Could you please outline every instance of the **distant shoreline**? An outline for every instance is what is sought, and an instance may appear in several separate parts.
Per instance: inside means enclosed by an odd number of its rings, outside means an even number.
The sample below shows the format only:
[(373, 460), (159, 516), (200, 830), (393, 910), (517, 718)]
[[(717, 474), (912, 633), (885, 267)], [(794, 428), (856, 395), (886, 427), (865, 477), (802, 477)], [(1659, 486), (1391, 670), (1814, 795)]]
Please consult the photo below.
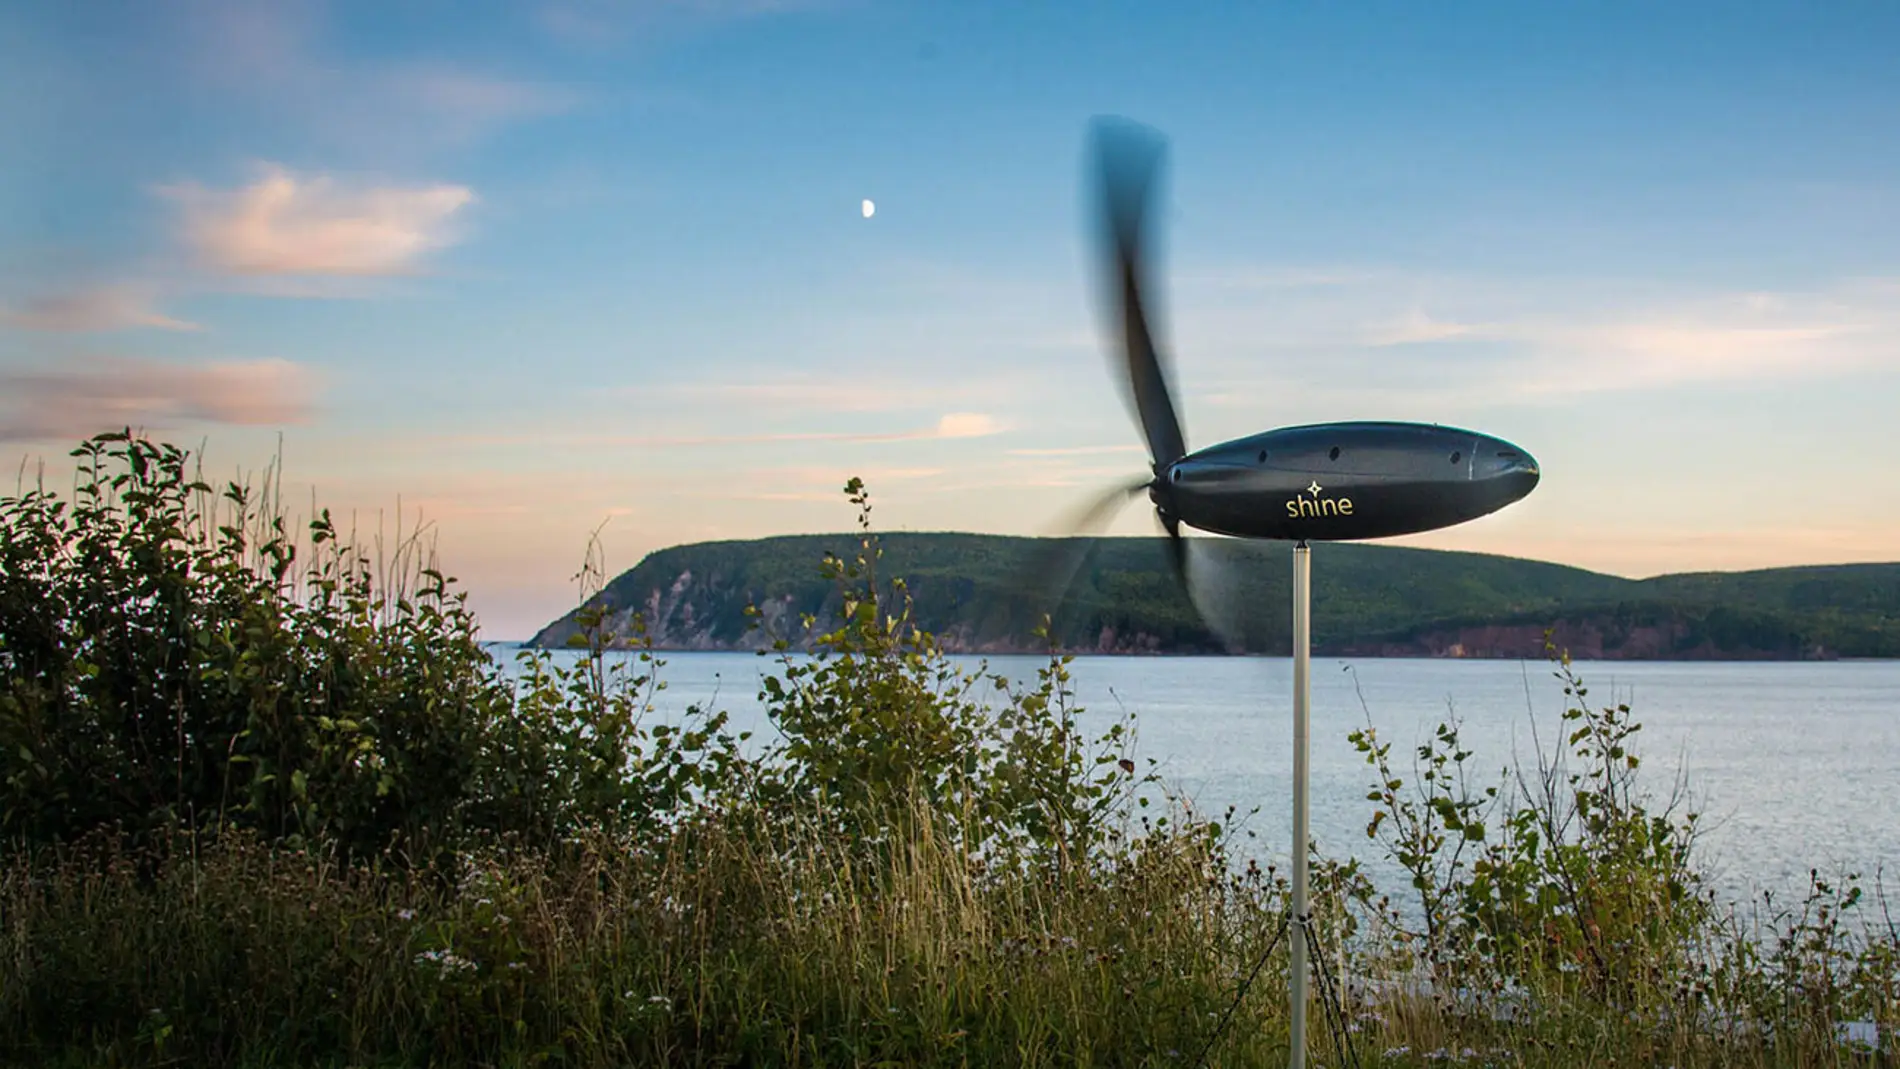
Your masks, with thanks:
[[(1900, 659), (1900, 563), (1802, 566), (1738, 572), (1681, 573), (1634, 580), (1560, 564), (1462, 551), (1341, 543), (1328, 545), (1312, 586), (1314, 653), (1323, 657), (1532, 661), (1544, 659), (1547, 639), (1580, 661), (1807, 661)], [(1146, 538), (1042, 539), (955, 533), (900, 533), (878, 536), (880, 597), (897, 596), (887, 577), (902, 576), (909, 619), (951, 653), (1040, 656), (1048, 648), (1031, 636), (1045, 614), (1052, 614), (1050, 639), (1069, 655), (1156, 656), (1284, 655), (1291, 648), (1291, 550), (1283, 544), (1211, 539), (1199, 561), (1225, 616), (1217, 630), (1181, 589), (1164, 539)], [(656, 551), (606, 584), (590, 602), (606, 632), (642, 636), (667, 653), (755, 649), (773, 635), (804, 646), (838, 624), (844, 591), (818, 567), (826, 555), (854, 553), (858, 537), (796, 535), (684, 545)], [(526, 641), (539, 648), (561, 648), (583, 629), (578, 608), (551, 622)], [(1058, 544), (1075, 567), (1060, 591), (1044, 582)]]
[[(1900, 657), (1841, 657), (1819, 658), (1778, 657), (1582, 657), (1572, 655), (1571, 662), (1579, 664), (1643, 663), (1696, 665), (1723, 664), (1889, 664), (1900, 662)], [(1056, 651), (1077, 660), (1091, 659), (1138, 660), (1144, 659), (1291, 660), (1291, 654), (1243, 653), (1223, 653), (1202, 651), (1146, 651)], [(1426, 654), (1352, 654), (1314, 650), (1315, 659), (1367, 661), (1492, 662), (1545, 663), (1545, 657), (1515, 656), (1434, 656)], [(644, 650), (657, 655), (723, 655), (746, 654), (764, 658), (778, 657), (778, 651), (738, 648), (669, 647), (653, 646)], [(1048, 650), (994, 650), (990, 651), (945, 651), (951, 657), (981, 659), (987, 657), (1046, 657)], [(482, 646), (555, 653), (568, 651), (558, 647), (540, 647), (527, 640), (482, 640)], [(619, 647), (610, 652), (625, 654), (642, 652), (632, 647)], [(810, 651), (788, 651), (790, 655), (807, 657), (815, 655)]]

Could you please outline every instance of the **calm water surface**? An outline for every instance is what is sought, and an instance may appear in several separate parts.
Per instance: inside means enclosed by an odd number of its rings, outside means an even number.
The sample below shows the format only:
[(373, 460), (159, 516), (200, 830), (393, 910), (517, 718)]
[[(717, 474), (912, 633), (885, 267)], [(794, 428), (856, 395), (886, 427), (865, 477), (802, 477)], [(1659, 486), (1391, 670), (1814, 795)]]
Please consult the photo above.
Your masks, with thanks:
[[(1626, 701), (1643, 727), (1637, 738), (1642, 783), (1658, 796), (1668, 796), (1680, 775), (1707, 823), (1703, 859), (1728, 895), (1740, 898), (1766, 887), (1780, 896), (1805, 886), (1808, 869), (1873, 871), (1883, 863), (1900, 883), (1900, 662), (1772, 663), (1578, 662), (1592, 705)], [(1559, 735), (1564, 694), (1544, 662), (1316, 658), (1313, 664), (1312, 829), (1324, 854), (1366, 859), (1381, 886), (1397, 891), (1392, 870), (1367, 838), (1369, 770), (1346, 736), (1370, 718), (1408, 769), (1408, 747), (1455, 709), (1478, 770), (1496, 773), (1516, 757), (1533, 764), (1532, 725), (1548, 750)], [(1104, 726), (1125, 711), (1138, 719), (1137, 758), (1155, 758), (1164, 777), (1206, 812), (1260, 810), (1247, 824), (1263, 857), (1284, 860), (1290, 838), (1291, 662), (1283, 658), (1083, 657), (1072, 668), (1084, 725)], [(674, 717), (692, 703), (726, 709), (737, 728), (772, 734), (757, 700), (759, 681), (777, 662), (745, 653), (666, 653), (659, 716)], [(990, 657), (991, 670), (1030, 680), (1044, 661), (1036, 657)]]

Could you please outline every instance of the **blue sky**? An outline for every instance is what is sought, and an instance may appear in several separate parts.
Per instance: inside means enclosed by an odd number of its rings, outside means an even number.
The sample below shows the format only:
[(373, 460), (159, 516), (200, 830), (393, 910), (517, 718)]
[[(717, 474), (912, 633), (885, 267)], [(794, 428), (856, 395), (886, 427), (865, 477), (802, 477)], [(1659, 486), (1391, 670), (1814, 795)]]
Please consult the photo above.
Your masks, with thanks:
[[(1559, 560), (1623, 574), (1900, 558), (1900, 151), (1899, 9), (1890, 5), (907, 3), (854, 0), (524, 0), (518, 4), (193, 2), (8, 5), (0, 29), (0, 459), (43, 463), (57, 486), (66, 449), (87, 433), (126, 423), (207, 451), (212, 472), (255, 471), (282, 446), (288, 495), (374, 525), (421, 514), (494, 637), (520, 637), (568, 606), (587, 533), (600, 525), (612, 568), (677, 541), (847, 528), (844, 478), (867, 477), (883, 527), (1036, 533), (1144, 460), (1102, 354), (1083, 219), (1083, 142), (1091, 115), (1125, 113), (1168, 134), (1165, 317), (1190, 445), (1316, 419), (1400, 417), (1466, 425), (1518, 441), (1545, 465), (1538, 493), (1499, 516), (1405, 541)], [(1137, 508), (1114, 531), (1152, 530)]]

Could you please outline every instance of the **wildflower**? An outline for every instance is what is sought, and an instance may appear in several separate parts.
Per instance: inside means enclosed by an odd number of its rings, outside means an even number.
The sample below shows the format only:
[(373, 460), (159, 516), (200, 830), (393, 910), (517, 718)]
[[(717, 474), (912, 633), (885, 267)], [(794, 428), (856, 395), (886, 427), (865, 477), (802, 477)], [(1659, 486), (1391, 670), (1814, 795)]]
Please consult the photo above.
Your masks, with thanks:
[(474, 962), (461, 957), (446, 949), (436, 949), (419, 952), (415, 960), (418, 967), (433, 966), (437, 969), (439, 975), (445, 977), (459, 973), (474, 971), (477, 967)]

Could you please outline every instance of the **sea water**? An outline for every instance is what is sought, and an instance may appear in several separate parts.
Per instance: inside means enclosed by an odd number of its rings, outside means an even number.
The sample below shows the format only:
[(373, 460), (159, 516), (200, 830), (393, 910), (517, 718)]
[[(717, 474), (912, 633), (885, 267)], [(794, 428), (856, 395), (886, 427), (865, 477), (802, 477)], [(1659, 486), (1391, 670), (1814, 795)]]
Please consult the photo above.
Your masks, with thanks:
[[(1876, 872), (1884, 868), (1890, 892), (1900, 881), (1900, 662), (1577, 662), (1591, 705), (1627, 703), (1642, 728), (1631, 743), (1643, 760), (1637, 781), (1658, 806), (1681, 794), (1680, 807), (1703, 814), (1698, 854), (1723, 897), (1740, 902), (1771, 890), (1779, 903), (1805, 891), (1811, 868), (1826, 878), (1858, 872), (1871, 893)], [(1347, 734), (1370, 723), (1387, 742), (1398, 774), (1412, 782), (1411, 750), (1448, 717), (1457, 716), (1477, 786), (1490, 785), (1508, 766), (1535, 770), (1539, 745), (1547, 756), (1564, 742), (1564, 694), (1548, 663), (1492, 660), (1315, 658), (1313, 665), (1311, 828), (1323, 855), (1361, 858), (1384, 890), (1403, 891), (1398, 871), (1364, 832), (1375, 805), (1365, 798), (1375, 779)], [(1282, 865), (1289, 855), (1291, 771), (1291, 662), (1283, 657), (1077, 657), (1071, 668), (1083, 730), (1094, 734), (1127, 713), (1136, 720), (1135, 758), (1204, 814), (1219, 817), (1232, 805), (1245, 818), (1236, 848)], [(754, 732), (753, 748), (772, 743), (773, 730), (757, 697), (762, 674), (781, 670), (777, 659), (748, 653), (665, 653), (655, 717), (678, 718), (689, 705), (726, 710), (735, 729)], [(1021, 680), (1033, 680), (1043, 657), (955, 658)], [(504, 664), (513, 665), (513, 648), (499, 643), (492, 650)]]

